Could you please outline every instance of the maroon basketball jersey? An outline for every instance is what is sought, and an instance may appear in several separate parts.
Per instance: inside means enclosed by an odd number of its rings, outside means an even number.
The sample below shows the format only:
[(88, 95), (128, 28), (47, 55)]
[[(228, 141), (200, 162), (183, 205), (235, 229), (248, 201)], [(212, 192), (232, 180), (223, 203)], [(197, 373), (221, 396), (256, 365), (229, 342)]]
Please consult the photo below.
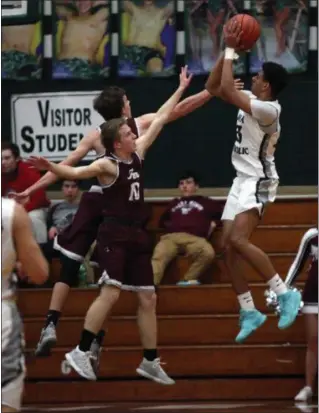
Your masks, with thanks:
[(144, 192), (143, 171), (143, 162), (139, 157), (137, 153), (133, 153), (131, 162), (125, 162), (119, 159), (113, 154), (111, 154), (106, 157), (116, 163), (118, 170), (116, 180), (108, 186), (102, 186), (103, 194), (103, 216), (116, 217), (131, 221), (143, 221), (145, 216)]

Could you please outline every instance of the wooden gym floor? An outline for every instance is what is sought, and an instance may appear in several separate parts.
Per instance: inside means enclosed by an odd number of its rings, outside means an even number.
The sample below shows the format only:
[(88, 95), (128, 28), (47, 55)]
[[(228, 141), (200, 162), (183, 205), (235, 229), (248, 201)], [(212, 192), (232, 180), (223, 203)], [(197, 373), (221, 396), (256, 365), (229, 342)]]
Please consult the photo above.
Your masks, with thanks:
[(66, 406), (54, 407), (26, 407), (21, 411), (39, 413), (67, 413), (71, 412), (88, 413), (218, 413), (224, 412), (227, 413), (296, 413), (300, 412), (309, 413), (313, 413), (318, 412), (318, 405), (315, 401), (310, 404), (302, 403), (296, 404), (292, 401), (257, 401), (244, 403), (245, 401), (217, 403), (219, 402), (191, 403), (169, 403), (167, 402), (161, 403), (117, 404), (108, 403), (97, 405)]

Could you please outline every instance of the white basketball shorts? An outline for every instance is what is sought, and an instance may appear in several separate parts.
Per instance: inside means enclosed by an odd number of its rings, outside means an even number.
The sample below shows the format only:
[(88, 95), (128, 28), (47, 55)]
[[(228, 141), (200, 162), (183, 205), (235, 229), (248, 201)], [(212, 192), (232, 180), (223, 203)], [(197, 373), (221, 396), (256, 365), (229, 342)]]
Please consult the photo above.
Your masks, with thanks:
[(229, 192), (221, 219), (224, 220), (234, 220), (237, 214), (253, 209), (257, 209), (260, 215), (261, 216), (267, 203), (274, 202), (276, 195), (279, 182), (277, 179), (271, 179), (252, 177), (236, 177)]

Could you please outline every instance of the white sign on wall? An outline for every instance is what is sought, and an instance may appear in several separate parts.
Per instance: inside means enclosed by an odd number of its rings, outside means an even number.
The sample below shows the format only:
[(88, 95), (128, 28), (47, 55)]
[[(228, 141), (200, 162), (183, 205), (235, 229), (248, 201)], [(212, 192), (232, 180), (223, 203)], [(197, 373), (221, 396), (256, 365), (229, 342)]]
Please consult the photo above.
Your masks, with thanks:
[[(99, 93), (97, 90), (92, 92), (67, 92), (30, 94), (20, 95), (13, 95), (11, 99), (11, 115), (12, 121), (13, 141), (19, 146), (23, 159), (32, 156), (43, 156), (54, 161), (59, 161), (65, 159), (71, 152), (75, 150), (82, 138), (97, 127), (103, 123), (103, 119), (93, 108), (93, 100)], [(90, 151), (85, 160), (93, 160), (95, 156), (95, 151)]]

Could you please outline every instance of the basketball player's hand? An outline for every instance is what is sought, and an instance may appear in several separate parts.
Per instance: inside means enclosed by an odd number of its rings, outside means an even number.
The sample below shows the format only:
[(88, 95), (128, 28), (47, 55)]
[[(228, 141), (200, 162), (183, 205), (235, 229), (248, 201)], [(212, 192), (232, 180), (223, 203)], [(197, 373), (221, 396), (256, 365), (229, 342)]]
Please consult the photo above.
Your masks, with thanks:
[(20, 193), (9, 193), (8, 196), (9, 198), (13, 199), (17, 202), (23, 205), (30, 201), (30, 195), (28, 190), (26, 190)]
[(34, 167), (40, 170), (50, 170), (51, 164), (51, 162), (45, 158), (44, 157), (40, 157), (32, 156), (28, 159), (28, 163), (32, 165)]
[(228, 24), (224, 25), (223, 31), (224, 35), (224, 40), (227, 47), (237, 50), (241, 50), (241, 44), (240, 46), (241, 38), (243, 32), (242, 32), (240, 24), (234, 19), (228, 22)]
[(241, 79), (234, 79), (234, 85), (237, 90), (241, 90), (244, 89), (244, 81), (243, 83)]
[(186, 89), (189, 85), (191, 81), (193, 75), (191, 74), (188, 75), (187, 70), (188, 70), (188, 66), (187, 65), (181, 69), (181, 72), (179, 77), (180, 79), (180, 86), (181, 88)]

